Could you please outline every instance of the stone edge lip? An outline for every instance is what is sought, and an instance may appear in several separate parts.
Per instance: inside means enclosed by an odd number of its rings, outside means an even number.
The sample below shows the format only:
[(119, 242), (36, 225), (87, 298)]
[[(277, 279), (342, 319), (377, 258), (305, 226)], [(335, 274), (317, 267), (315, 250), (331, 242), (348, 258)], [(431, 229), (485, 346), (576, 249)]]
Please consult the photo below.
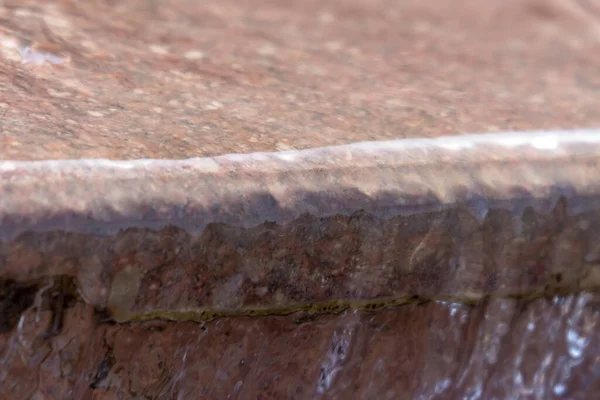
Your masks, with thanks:
[[(519, 132), (441, 137), (432, 139), (407, 139), (379, 142), (363, 142), (340, 146), (271, 153), (236, 154), (183, 160), (149, 160), (112, 161), (101, 159), (24, 161), (0, 161), (0, 240), (8, 241), (27, 231), (63, 230), (106, 234), (133, 226), (159, 228), (172, 224), (193, 231), (200, 231), (209, 223), (219, 222), (240, 226), (252, 226), (267, 221), (285, 223), (305, 214), (325, 216), (366, 211), (383, 217), (458, 204), (466, 204), (483, 217), (489, 206), (503, 204), (516, 212), (528, 205), (550, 207), (561, 195), (573, 198), (596, 198), (600, 191), (600, 129)], [(571, 207), (586, 207), (585, 202), (573, 201)]]

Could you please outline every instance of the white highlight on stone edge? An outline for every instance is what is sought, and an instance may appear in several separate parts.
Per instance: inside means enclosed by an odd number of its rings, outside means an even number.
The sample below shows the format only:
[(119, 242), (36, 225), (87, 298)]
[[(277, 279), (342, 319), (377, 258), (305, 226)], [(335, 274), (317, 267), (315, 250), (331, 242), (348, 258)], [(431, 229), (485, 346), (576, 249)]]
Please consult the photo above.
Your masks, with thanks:
[(147, 159), (125, 160), (91, 159), (26, 161), (0, 161), (0, 172), (12, 171), (18, 168), (23, 169), (36, 170), (70, 168), (89, 168), (97, 171), (101, 169), (131, 169), (166, 166), (175, 167), (193, 164), (195, 169), (202, 167), (207, 167), (214, 166), (213, 160), (223, 159), (232, 162), (242, 162), (246, 160), (265, 160), (270, 158), (285, 163), (293, 163), (303, 159), (309, 159), (321, 152), (333, 149), (356, 151), (364, 150), (371, 152), (383, 151), (382, 152), (414, 150), (442, 150), (458, 152), (482, 146), (490, 145), (507, 148), (513, 148), (523, 146), (535, 148), (542, 151), (554, 151), (563, 144), (600, 144), (600, 128), (593, 129), (543, 131), (528, 131), (516, 132), (512, 131), (482, 134), (472, 134), (426, 138), (402, 139), (387, 141), (358, 142), (340, 146), (324, 147), (301, 150), (291, 150), (279, 152), (268, 152), (241, 154), (228, 154), (210, 158), (192, 158), (185, 160)]

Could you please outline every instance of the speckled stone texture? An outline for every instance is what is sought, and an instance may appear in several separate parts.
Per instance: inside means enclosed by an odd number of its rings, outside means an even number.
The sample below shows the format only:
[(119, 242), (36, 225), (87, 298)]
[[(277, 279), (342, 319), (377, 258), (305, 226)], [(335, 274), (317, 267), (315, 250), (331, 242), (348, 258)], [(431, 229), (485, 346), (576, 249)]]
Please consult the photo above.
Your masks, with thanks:
[[(598, 294), (600, 255), (599, 135), (594, 131), (566, 131), (562, 135), (526, 133), (490, 137), (323, 147), (364, 141), (430, 137), (489, 131), (594, 127), (600, 125), (600, 27), (598, 5), (585, 0), (433, 1), (350, 0), (286, 2), (263, 0), (187, 1), (2, 1), (0, 8), (0, 399), (124, 399), (592, 399), (600, 388)], [(225, 154), (312, 148), (306, 152), (217, 156)], [(146, 161), (80, 160), (98, 158)]]
[[(597, 4), (588, 0), (466, 0), (457, 5), (455, 0), (345, 0), (323, 1), (222, 0), (204, 3), (191, 0), (147, 1), (5, 0), (0, 7), (0, 159), (113, 158), (178, 158), (308, 148), (363, 141), (477, 132), (586, 127), (600, 124), (598, 109), (600, 35)], [(18, 47), (30, 41), (34, 49), (64, 57), (65, 64), (22, 65)]]

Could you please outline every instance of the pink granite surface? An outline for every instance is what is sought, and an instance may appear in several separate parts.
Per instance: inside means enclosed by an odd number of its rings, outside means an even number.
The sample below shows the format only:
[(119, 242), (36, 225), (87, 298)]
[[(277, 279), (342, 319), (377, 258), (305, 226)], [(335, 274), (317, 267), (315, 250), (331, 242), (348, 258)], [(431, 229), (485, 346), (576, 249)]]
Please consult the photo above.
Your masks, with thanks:
[[(600, 32), (597, 5), (590, 1), (558, 0), (463, 1), (458, 7), (455, 0), (427, 1), (352, 0), (318, 1), (223, 0), (211, 3), (187, 0), (151, 1), (8, 1), (0, 7), (0, 159), (151, 158), (184, 158), (224, 154), (309, 148), (361, 141), (496, 131), (588, 127), (600, 124), (598, 109)], [(37, 51), (65, 58), (63, 64), (36, 65), (38, 58), (25, 53), (26, 65), (19, 51), (28, 43)]]

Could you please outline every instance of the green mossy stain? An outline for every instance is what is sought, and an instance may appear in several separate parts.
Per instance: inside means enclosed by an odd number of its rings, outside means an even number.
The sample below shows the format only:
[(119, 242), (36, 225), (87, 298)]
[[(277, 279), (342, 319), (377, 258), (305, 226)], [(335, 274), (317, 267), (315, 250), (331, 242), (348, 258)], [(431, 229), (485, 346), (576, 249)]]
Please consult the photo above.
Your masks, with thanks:
[(224, 317), (252, 317), (283, 316), (300, 312), (304, 312), (311, 316), (316, 317), (329, 314), (338, 314), (346, 310), (365, 311), (374, 311), (386, 309), (392, 309), (407, 305), (420, 305), (431, 302), (444, 302), (461, 304), (469, 306), (473, 306), (492, 299), (510, 299), (528, 301), (551, 296), (566, 296), (585, 291), (594, 291), (600, 289), (599, 287), (574, 290), (570, 287), (563, 287), (525, 293), (503, 293), (483, 294), (477, 298), (472, 297), (450, 296), (428, 297), (413, 296), (398, 298), (375, 299), (359, 301), (355, 300), (333, 300), (325, 302), (315, 303), (297, 304), (286, 306), (231, 309), (213, 309), (209, 308), (203, 309), (168, 310), (155, 309), (151, 311), (131, 314), (129, 320), (119, 322), (131, 322), (157, 320), (205, 322)]
[[(141, 274), (138, 269), (128, 266), (121, 273), (113, 284), (108, 303), (108, 319), (120, 323), (155, 320), (205, 322), (224, 317), (252, 317), (283, 316), (301, 312), (306, 313), (301, 319), (311, 320), (327, 314), (338, 314), (345, 311), (373, 311), (396, 308), (407, 305), (419, 305), (431, 302), (445, 302), (473, 306), (492, 299), (512, 299), (522, 301), (528, 301), (556, 296), (566, 296), (584, 292), (600, 292), (600, 285), (590, 282), (581, 281), (574, 284), (562, 284), (533, 288), (528, 291), (518, 292), (470, 293), (464, 296), (465, 291), (456, 295), (434, 296), (408, 296), (392, 298), (382, 298), (361, 300), (349, 299), (338, 299), (322, 302), (311, 302), (269, 307), (260, 306), (254, 307), (250, 306), (237, 309), (224, 309), (207, 307), (180, 309), (156, 309), (141, 312), (133, 311)], [(24, 307), (33, 301), (34, 294), (42, 286), (42, 282), (20, 282), (17, 284), (32, 289), (28, 292), (31, 297)], [(76, 279), (68, 278), (73, 280), (72, 284), (60, 286), (60, 290), (79, 300), (84, 301), (73, 288), (77, 285)], [(57, 281), (63, 277), (54, 277)]]

